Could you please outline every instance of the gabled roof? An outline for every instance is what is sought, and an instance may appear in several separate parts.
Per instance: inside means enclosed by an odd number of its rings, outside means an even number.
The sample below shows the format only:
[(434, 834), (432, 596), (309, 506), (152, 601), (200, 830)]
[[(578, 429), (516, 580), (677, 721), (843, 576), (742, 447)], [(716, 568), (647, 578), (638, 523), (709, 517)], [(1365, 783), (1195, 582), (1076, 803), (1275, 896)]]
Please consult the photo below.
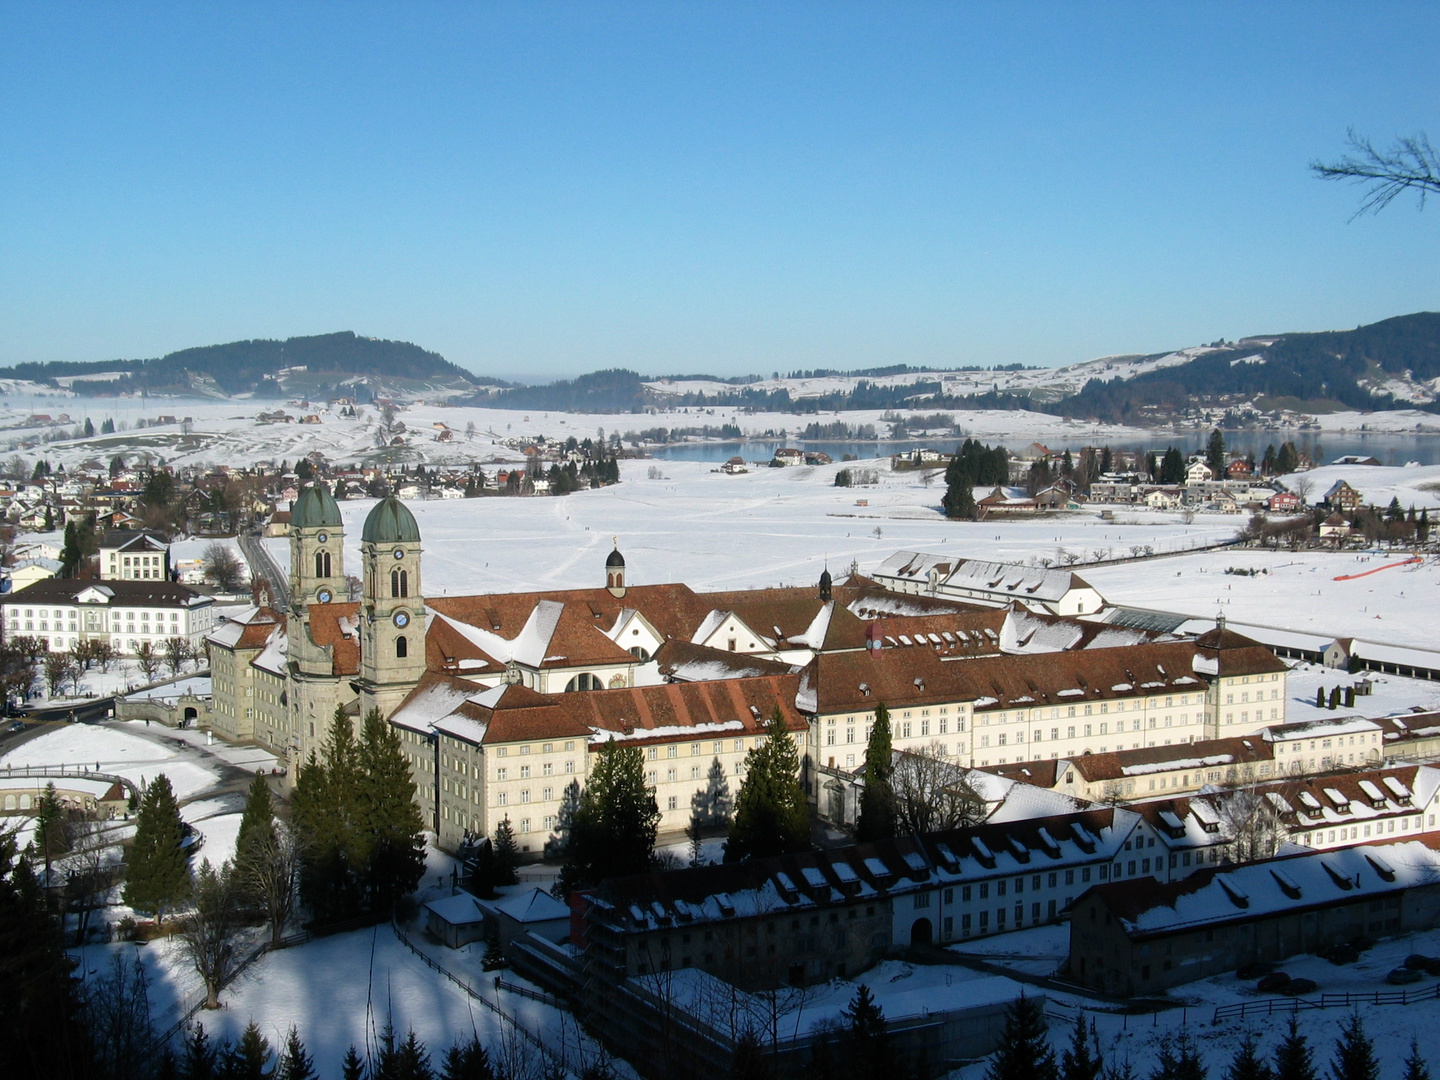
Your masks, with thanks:
[(104, 588), (111, 592), (110, 607), (196, 607), (209, 605), (213, 599), (185, 586), (162, 580), (86, 580), (50, 578), (38, 581), (15, 593), (8, 594), (2, 602), (7, 604), (44, 603), (73, 603), (78, 595), (88, 588)]

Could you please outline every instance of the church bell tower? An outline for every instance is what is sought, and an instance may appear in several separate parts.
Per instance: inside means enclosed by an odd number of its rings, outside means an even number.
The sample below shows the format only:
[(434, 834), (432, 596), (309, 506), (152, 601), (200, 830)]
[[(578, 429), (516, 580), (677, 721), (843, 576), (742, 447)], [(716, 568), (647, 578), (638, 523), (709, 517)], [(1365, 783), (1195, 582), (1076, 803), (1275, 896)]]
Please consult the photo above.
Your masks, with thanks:
[(387, 717), (419, 681), (425, 670), (425, 607), (422, 593), (420, 535), (414, 516), (400, 501), (390, 496), (373, 507), (364, 524), (361, 541), (364, 593), (360, 614), (361, 655), (359, 684), (361, 716), (374, 707)]

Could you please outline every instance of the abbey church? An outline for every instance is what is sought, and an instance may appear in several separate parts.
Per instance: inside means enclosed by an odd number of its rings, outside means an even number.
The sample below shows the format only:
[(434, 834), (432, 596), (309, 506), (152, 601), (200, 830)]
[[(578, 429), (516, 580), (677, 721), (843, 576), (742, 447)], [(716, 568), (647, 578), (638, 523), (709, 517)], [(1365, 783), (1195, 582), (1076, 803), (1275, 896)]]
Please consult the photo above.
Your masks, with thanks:
[(283, 612), (264, 599), (209, 635), (216, 735), (264, 745), (289, 763), (290, 773), (320, 748), (337, 707), (357, 722), (376, 708), (401, 733), (424, 816), (448, 850), (509, 820), (523, 850), (538, 856), (552, 837), (567, 788), (583, 784), (596, 749), (608, 739), (640, 746), (662, 816), (661, 834), (679, 834), (693, 816), (719, 813), (743, 781), (744, 760), (776, 711), (800, 743), (802, 780), (811, 798), (843, 818), (843, 780), (861, 766), (876, 705), (890, 708), (896, 749), (929, 748), (960, 766), (989, 766), (1249, 734), (1285, 720), (1285, 666), (1270, 650), (1221, 626), (1192, 639), (1055, 613), (1073, 574), (900, 553), (878, 568), (876, 580), (855, 575), (835, 583), (826, 571), (813, 587), (701, 593), (682, 583), (630, 585), (619, 544), (595, 570), (596, 587), (556, 591), (426, 597), (422, 538), (413, 514), (395, 497), (378, 501), (362, 524), (359, 600), (348, 597), (341, 510), (328, 489), (319, 483), (302, 490), (291, 511), (289, 593)]

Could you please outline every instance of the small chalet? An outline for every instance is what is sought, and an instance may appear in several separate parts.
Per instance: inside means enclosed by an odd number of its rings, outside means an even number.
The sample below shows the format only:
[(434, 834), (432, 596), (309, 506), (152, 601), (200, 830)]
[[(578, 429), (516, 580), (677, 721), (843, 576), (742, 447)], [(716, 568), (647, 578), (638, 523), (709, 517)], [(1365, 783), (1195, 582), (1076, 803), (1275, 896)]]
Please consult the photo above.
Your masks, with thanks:
[(1319, 528), (1319, 534), (1321, 538), (1328, 538), (1338, 540), (1350, 537), (1353, 531), (1349, 521), (1339, 513), (1332, 513), (1321, 524)]
[(1266, 508), (1273, 513), (1296, 513), (1302, 509), (1302, 501), (1297, 494), (1287, 491), (1274, 493), (1266, 502)]
[(780, 448), (775, 451), (773, 462), (783, 466), (796, 466), (805, 464), (805, 455), (802, 450), (794, 448)]
[(721, 472), (732, 475), (744, 473), (749, 471), (748, 467), (743, 458), (736, 456), (731, 456), (721, 467)]

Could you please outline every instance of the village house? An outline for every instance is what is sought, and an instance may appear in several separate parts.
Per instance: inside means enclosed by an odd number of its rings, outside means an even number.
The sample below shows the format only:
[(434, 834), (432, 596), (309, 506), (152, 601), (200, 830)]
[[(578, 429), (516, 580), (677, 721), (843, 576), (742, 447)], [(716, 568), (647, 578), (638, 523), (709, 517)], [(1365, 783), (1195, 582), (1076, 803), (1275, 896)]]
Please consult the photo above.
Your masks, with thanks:
[(1361, 494), (1344, 480), (1337, 480), (1326, 492), (1323, 500), (1326, 506), (1333, 510), (1343, 514), (1351, 513), (1358, 509), (1362, 501)]

